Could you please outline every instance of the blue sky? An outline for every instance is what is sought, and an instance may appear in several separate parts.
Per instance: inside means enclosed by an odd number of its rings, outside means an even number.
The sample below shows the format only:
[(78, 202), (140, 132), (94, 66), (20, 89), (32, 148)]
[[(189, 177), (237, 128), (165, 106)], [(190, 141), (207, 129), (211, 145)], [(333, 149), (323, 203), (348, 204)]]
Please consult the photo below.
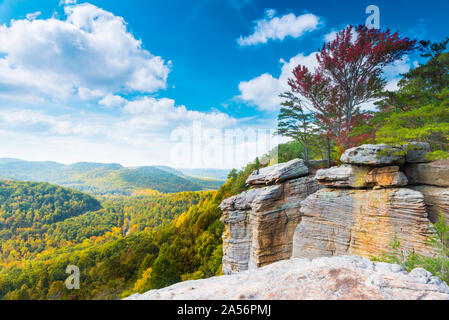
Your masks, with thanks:
[[(411, 38), (440, 40), (449, 35), (447, 20), (449, 1), (433, 1), (430, 5), (421, 1), (283, 1), (232, 0), (152, 1), (137, 0), (125, 1), (107, 0), (86, 2), (65, 0), (4, 0), (0, 5), (0, 157), (15, 157), (30, 160), (52, 160), (68, 163), (79, 161), (118, 162), (127, 165), (146, 165), (161, 164), (190, 167), (231, 167), (243, 165), (252, 155), (225, 162), (209, 156), (209, 161), (173, 160), (173, 148), (180, 146), (173, 139), (177, 132), (191, 133), (194, 122), (222, 132), (227, 129), (274, 129), (279, 105), (278, 94), (286, 89), (286, 81), (296, 64), (314, 65), (314, 54), (332, 34), (350, 24), (364, 24), (367, 16), (364, 9), (372, 3), (380, 8), (382, 29), (389, 28)], [(390, 88), (394, 89), (400, 74), (419, 62), (419, 56), (411, 55), (384, 71)], [(253, 142), (241, 141), (242, 147)], [(262, 146), (257, 153), (265, 151)]]

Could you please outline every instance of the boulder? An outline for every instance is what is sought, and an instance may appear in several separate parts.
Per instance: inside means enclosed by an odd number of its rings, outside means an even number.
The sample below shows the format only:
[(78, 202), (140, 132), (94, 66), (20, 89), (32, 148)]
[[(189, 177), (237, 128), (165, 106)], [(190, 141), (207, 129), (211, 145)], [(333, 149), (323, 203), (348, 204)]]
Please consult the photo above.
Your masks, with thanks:
[(375, 263), (363, 258), (355, 256), (342, 256), (344, 257), (320, 258), (312, 260), (304, 259), (295, 259), (278, 262), (257, 270), (202, 280), (197, 280), (180, 283), (167, 288), (149, 291), (143, 294), (137, 294), (130, 297), (125, 300), (272, 300), (439, 300), (449, 300), (449, 287), (442, 280), (423, 269), (415, 269), (408, 273), (399, 265), (383, 263)]
[(330, 187), (343, 188), (372, 188), (377, 186), (382, 187), (392, 187), (407, 186), (408, 181), (404, 173), (400, 172), (398, 166), (394, 166), (375, 168), (365, 166), (343, 165), (343, 166), (320, 170), (317, 172), (316, 177), (320, 185), (324, 185)]
[(446, 188), (421, 185), (423, 186), (414, 186), (410, 188), (419, 192), (424, 195), (424, 201), (426, 205), (430, 222), (434, 223), (438, 222), (441, 213), (448, 223), (449, 221), (449, 188)]
[(275, 165), (268, 167), (263, 168), (259, 170), (254, 171), (247, 179), (246, 184), (251, 186), (258, 185), (270, 185), (275, 184), (294, 179), (306, 176), (309, 174), (309, 168), (305, 164), (303, 160), (300, 159), (296, 159), (289, 162)]
[(431, 149), (430, 144), (422, 142), (412, 142), (410, 143), (403, 146), (403, 147), (406, 152), (406, 162), (409, 163), (423, 163), (430, 162), (426, 156), (427, 154), (431, 152)]
[(411, 184), (423, 184), (444, 187), (449, 187), (449, 160), (442, 160), (429, 163), (411, 164), (406, 166), (405, 172)]
[(355, 255), (370, 258), (379, 257), (391, 251), (393, 243), (397, 240), (401, 243), (401, 249), (405, 252), (414, 252), (429, 256), (434, 256), (436, 250), (427, 243), (428, 237), (435, 233), (428, 219), (423, 195), (416, 191), (404, 188), (395, 188), (391, 189), (369, 190), (334, 189), (322, 189), (309, 197), (301, 203), (302, 221), (295, 230), (293, 248), (293, 258), (312, 258), (324, 256)]
[(292, 253), (293, 234), (297, 225), (300, 221), (301, 215), (300, 211), (301, 201), (319, 189), (318, 185), (314, 177), (305, 177), (297, 179), (290, 180), (279, 185), (253, 189), (223, 201), (219, 207), (223, 211), (222, 221), (225, 225), (225, 230), (223, 236), (223, 272), (227, 274), (260, 267), (271, 263), (290, 258)]
[(360, 165), (375, 166), (388, 166), (398, 164), (403, 164), (405, 161), (405, 155), (404, 151), (402, 147), (390, 146), (383, 144), (375, 145), (367, 144), (355, 148), (349, 149), (345, 152), (343, 154), (341, 158), (341, 162), (348, 164)]

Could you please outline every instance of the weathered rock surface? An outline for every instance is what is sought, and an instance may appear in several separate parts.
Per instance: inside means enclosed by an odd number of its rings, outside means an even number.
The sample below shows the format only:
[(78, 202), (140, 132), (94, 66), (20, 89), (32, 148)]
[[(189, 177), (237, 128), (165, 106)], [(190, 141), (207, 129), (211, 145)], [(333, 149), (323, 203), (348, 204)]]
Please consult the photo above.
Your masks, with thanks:
[(403, 146), (403, 147), (406, 151), (406, 162), (409, 163), (424, 163), (429, 162), (428, 158), (425, 156), (432, 151), (431, 150), (430, 144), (422, 142), (412, 142), (410, 143)]
[(405, 161), (405, 154), (403, 148), (399, 147), (389, 146), (384, 144), (374, 145), (367, 144), (355, 148), (349, 149), (345, 151), (341, 158), (341, 162), (348, 164), (360, 165), (379, 166), (388, 166), (398, 164), (403, 164)]
[(393, 166), (377, 168), (373, 168), (365, 166), (347, 165), (343, 165), (343, 166), (320, 170), (317, 172), (316, 177), (320, 185), (324, 185), (329, 187), (344, 188), (370, 188), (378, 186), (383, 187), (398, 187), (407, 185), (408, 181), (404, 173), (400, 172), (398, 166)]
[(430, 221), (434, 223), (438, 222), (441, 213), (448, 222), (449, 220), (449, 188), (438, 187), (432, 186), (427, 186), (423, 185), (421, 186), (414, 186), (410, 187), (410, 188), (419, 192), (423, 195)]
[(406, 166), (405, 172), (411, 184), (425, 184), (429, 185), (445, 187), (449, 187), (449, 161), (445, 160), (441, 161), (437, 161), (429, 163), (411, 164)]
[(275, 165), (268, 167), (263, 168), (252, 173), (247, 179), (246, 184), (251, 186), (256, 185), (268, 185), (280, 183), (285, 181), (294, 179), (306, 176), (309, 174), (309, 168), (305, 165), (304, 160), (296, 159), (289, 162)]
[(401, 244), (403, 251), (419, 253), (428, 256), (434, 254), (434, 250), (426, 242), (429, 236), (434, 232), (428, 219), (423, 195), (416, 191), (404, 188), (395, 188), (393, 189), (372, 190), (324, 189), (312, 195), (302, 202), (301, 209), (303, 217), (294, 234), (293, 257), (298, 258), (312, 258), (325, 256), (356, 255), (370, 258), (377, 257), (392, 250), (392, 243), (396, 238)]
[(363, 258), (354, 256), (320, 258), (312, 260), (302, 259), (293, 259), (276, 263), (257, 270), (232, 275), (185, 282), (163, 289), (150, 291), (141, 295), (137, 294), (127, 298), (131, 300), (208, 300), (212, 299), (227, 300), (370, 300), (403, 300), (432, 299), (449, 300), (449, 287), (442, 281), (423, 269), (416, 269), (408, 274), (398, 265), (392, 265), (384, 263), (375, 263)]
[(223, 263), (223, 272), (227, 274), (260, 267), (271, 263), (290, 258), (292, 253), (293, 233), (301, 218), (300, 208), (302, 200), (319, 189), (318, 185), (314, 177), (304, 177), (285, 182), (281, 184), (262, 188), (252, 189), (223, 201), (220, 207), (223, 213), (222, 220), (225, 225), (225, 231), (223, 235), (223, 248), (224, 252)]
[[(225, 274), (258, 268), (292, 257), (303, 258), (313, 258), (325, 256), (356, 255), (371, 258), (380, 256), (392, 250), (393, 241), (399, 241), (403, 251), (435, 256), (435, 250), (426, 241), (435, 231), (429, 221), (436, 222), (440, 211), (449, 217), (449, 161), (424, 163), (431, 146), (425, 143), (413, 142), (403, 146), (365, 145), (348, 150), (340, 158), (345, 165), (317, 171), (316, 182), (312, 176), (296, 178), (310, 173), (301, 159), (262, 169), (252, 174), (246, 181), (253, 189), (226, 200), (220, 206), (223, 212), (222, 220), (225, 224), (223, 270)], [(410, 184), (415, 185), (414, 190), (405, 187)]]

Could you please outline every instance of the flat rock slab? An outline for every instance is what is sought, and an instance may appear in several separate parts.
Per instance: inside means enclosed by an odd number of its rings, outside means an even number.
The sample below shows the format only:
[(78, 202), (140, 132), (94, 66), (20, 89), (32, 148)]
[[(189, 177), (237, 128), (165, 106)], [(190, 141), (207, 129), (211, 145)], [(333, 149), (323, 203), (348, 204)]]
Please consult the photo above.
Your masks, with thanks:
[(399, 171), (399, 166), (394, 166), (375, 168), (365, 166), (347, 165), (342, 166), (319, 170), (316, 175), (316, 178), (320, 184), (328, 187), (345, 188), (370, 188), (378, 186), (381, 187), (398, 187), (407, 185), (408, 181), (404, 173)]
[(411, 184), (423, 184), (444, 187), (449, 187), (449, 163), (448, 159), (443, 161), (437, 161), (429, 163), (411, 164), (406, 166), (405, 172)]
[(423, 163), (430, 162), (426, 156), (427, 156), (427, 154), (431, 152), (431, 149), (430, 144), (422, 142), (412, 142), (410, 143), (403, 146), (403, 147), (406, 152), (406, 162), (409, 163)]
[(369, 144), (354, 148), (349, 149), (343, 154), (341, 158), (341, 162), (348, 164), (360, 165), (377, 166), (386, 166), (405, 163), (405, 156), (404, 149), (400, 147), (389, 146), (384, 144), (374, 145)]
[(280, 183), (285, 181), (294, 179), (306, 176), (309, 174), (309, 168), (305, 164), (303, 160), (299, 159), (296, 159), (289, 162), (275, 165), (268, 167), (263, 168), (259, 170), (254, 171), (247, 179), (246, 184), (250, 186), (259, 185), (268, 185)]
[(295, 259), (282, 261), (259, 269), (226, 276), (183, 282), (164, 289), (150, 291), (141, 295), (135, 294), (126, 300), (416, 300), (420, 299), (435, 300), (449, 300), (449, 287), (441, 280), (423, 269), (416, 269), (409, 273), (405, 272), (399, 265), (393, 265), (385, 263), (374, 263), (367, 259), (355, 256), (342, 256), (344, 257), (320, 258), (312, 260), (304, 259)]

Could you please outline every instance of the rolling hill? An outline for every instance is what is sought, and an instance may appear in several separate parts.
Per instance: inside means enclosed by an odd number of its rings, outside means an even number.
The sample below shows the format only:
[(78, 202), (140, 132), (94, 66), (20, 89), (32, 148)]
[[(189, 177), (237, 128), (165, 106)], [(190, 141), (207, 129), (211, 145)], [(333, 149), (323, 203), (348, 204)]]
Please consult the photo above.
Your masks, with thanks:
[(185, 191), (217, 190), (225, 181), (211, 178), (209, 173), (201, 177), (201, 170), (197, 171), (194, 177), (169, 167), (155, 166), (128, 168), (124, 167), (119, 164), (108, 164), (83, 162), (67, 165), (54, 162), (32, 162), (15, 159), (3, 158), (0, 162), (0, 179), (4, 179), (20, 181), (30, 181), (47, 182), (97, 195), (131, 196), (136, 192), (144, 190), (153, 190), (164, 193), (171, 193)]

